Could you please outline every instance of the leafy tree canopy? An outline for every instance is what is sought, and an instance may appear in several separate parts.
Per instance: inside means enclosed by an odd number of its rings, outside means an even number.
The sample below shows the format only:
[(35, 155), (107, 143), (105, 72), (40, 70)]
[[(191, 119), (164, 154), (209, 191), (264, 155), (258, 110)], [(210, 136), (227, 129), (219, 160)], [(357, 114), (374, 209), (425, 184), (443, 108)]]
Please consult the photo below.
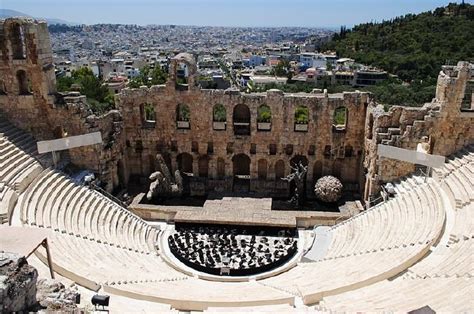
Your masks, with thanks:
[(103, 83), (101, 80), (94, 75), (91, 69), (84, 67), (74, 71), (73, 70), (71, 77), (60, 77), (57, 81), (57, 87), (58, 91), (63, 92), (72, 90), (76, 86), (78, 87), (81, 94), (86, 96), (90, 107), (93, 112), (101, 114), (115, 107), (114, 96)]
[(455, 63), (461, 60), (472, 60), (474, 56), (474, 38), (471, 33), (474, 28), (474, 6), (469, 4), (456, 4), (452, 3), (447, 6), (416, 15), (410, 14), (379, 23), (372, 22), (358, 25), (349, 30), (342, 26), (340, 32), (334, 35), (333, 40), (324, 45), (321, 49), (330, 50), (335, 50), (339, 56), (350, 57), (361, 63), (376, 66), (395, 74), (404, 81), (410, 82), (416, 80), (432, 81), (436, 79), (442, 65), (448, 62)]
[(137, 88), (141, 86), (146, 86), (151, 87), (149, 86), (156, 85), (165, 84), (167, 79), (167, 73), (157, 64), (153, 69), (148, 65), (141, 69), (138, 77), (134, 78), (130, 81), (128, 86), (132, 88)]

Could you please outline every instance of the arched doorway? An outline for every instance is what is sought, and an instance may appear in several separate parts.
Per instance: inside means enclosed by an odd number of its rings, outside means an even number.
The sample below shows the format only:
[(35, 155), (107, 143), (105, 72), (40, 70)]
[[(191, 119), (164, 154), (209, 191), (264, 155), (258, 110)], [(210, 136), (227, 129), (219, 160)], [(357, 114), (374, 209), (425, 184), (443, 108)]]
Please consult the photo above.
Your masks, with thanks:
[(249, 109), (246, 105), (240, 104), (236, 106), (235, 105), (233, 112), (233, 117), (234, 135), (250, 135), (250, 111)]
[(268, 162), (264, 159), (260, 159), (258, 162), (258, 179), (261, 180), (267, 180)]
[(233, 190), (236, 192), (248, 192), (250, 187), (250, 159), (247, 155), (243, 154), (237, 154), (232, 158), (233, 166), (233, 177), (234, 175)]
[(321, 161), (316, 161), (313, 168), (313, 181), (315, 184), (317, 180), (321, 177), (322, 177), (323, 172), (322, 171), (323, 166)]
[(280, 181), (281, 181), (281, 177), (282, 179), (285, 175), (285, 164), (283, 160), (278, 160), (275, 164), (275, 180)]
[(193, 172), (193, 158), (190, 154), (186, 153), (182, 153), (177, 156), (178, 171), (179, 170), (182, 172), (192, 174)]
[(199, 177), (206, 178), (208, 177), (209, 159), (208, 156), (201, 156), (198, 161), (198, 171)]
[(224, 179), (225, 177), (225, 161), (224, 159), (219, 157), (217, 160), (217, 178), (220, 179)]

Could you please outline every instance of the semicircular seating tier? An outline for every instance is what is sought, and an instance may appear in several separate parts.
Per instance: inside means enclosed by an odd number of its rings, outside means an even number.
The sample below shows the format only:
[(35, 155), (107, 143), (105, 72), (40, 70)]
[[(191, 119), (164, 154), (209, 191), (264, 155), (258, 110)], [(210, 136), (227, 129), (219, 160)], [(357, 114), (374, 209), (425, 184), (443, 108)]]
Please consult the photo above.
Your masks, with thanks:
[(84, 186), (78, 185), (65, 175), (56, 170), (46, 169), (31, 183), (19, 199), (17, 205), (22, 222), (27, 225), (51, 229), (60, 233), (70, 235), (138, 252), (146, 253), (155, 252), (154, 246), (159, 231), (148, 224), (140, 218), (101, 194)]
[[(473, 219), (472, 204), (473, 152), (470, 148), (448, 162), (443, 169), (436, 171), (435, 179), (424, 180), (416, 175), (403, 180), (396, 187), (399, 193), (395, 197), (331, 228), (332, 239), (326, 255), (319, 260), (299, 264), (287, 272), (265, 279), (240, 282), (219, 282), (204, 280), (184, 274), (170, 266), (154, 247), (160, 238), (158, 230), (100, 193), (75, 183), (65, 175), (55, 170), (47, 169), (38, 174), (19, 197), (14, 210), (14, 217), (26, 228), (47, 228), (53, 234), (49, 237), (55, 272), (88, 288), (139, 299), (169, 304), (178, 309), (201, 310), (212, 307), (266, 306), (284, 304), (294, 305), (296, 298), (302, 298), (305, 304), (312, 305), (321, 302), (319, 306), (337, 309), (359, 304), (363, 308), (412, 309), (422, 303), (430, 304), (439, 299), (441, 310), (454, 296), (464, 300), (472, 286), (472, 264), (466, 254), (472, 254)], [(38, 255), (45, 261), (45, 252), (41, 250)], [(447, 237), (446, 244), (437, 244)], [(437, 246), (437, 250), (430, 252), (433, 246)]]
[(402, 182), (404, 186), (403, 192), (386, 202), (374, 207), (330, 228), (332, 239), (326, 255), (322, 259), (307, 263), (302, 263), (297, 267), (280, 276), (263, 280), (264, 284), (280, 289), (290, 290), (302, 297), (305, 304), (311, 304), (319, 302), (325, 296), (336, 294), (362, 287), (393, 276), (404, 270), (422, 258), (439, 237), (441, 233), (445, 219), (444, 209), (438, 188), (429, 182), (425, 184), (420, 177), (412, 176)]
[(438, 312), (470, 312), (474, 307), (473, 291), (474, 287), (474, 151), (472, 147), (461, 151), (450, 158), (443, 168), (434, 169), (437, 182), (433, 184), (441, 187), (440, 191), (454, 208), (451, 218), (446, 224), (444, 238), (426, 257), (398, 277), (384, 280), (364, 288), (325, 298), (320, 306), (324, 308), (336, 311), (369, 311), (386, 310), (395, 312), (408, 311), (427, 306)]
[(41, 165), (37, 159), (36, 148), (36, 143), (30, 135), (13, 126), (5, 120), (0, 119), (0, 223), (8, 221), (15, 203), (18, 197), (31, 182), (42, 170)]

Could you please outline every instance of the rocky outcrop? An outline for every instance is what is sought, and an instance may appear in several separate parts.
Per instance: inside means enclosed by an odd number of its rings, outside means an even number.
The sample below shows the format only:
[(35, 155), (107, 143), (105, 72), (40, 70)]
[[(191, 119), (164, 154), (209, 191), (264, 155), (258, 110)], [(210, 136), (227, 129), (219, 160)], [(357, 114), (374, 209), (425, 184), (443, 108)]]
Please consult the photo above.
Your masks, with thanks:
[(42, 309), (53, 311), (70, 312), (76, 309), (76, 299), (78, 295), (78, 291), (76, 286), (72, 286), (67, 289), (60, 281), (44, 279), (38, 279), (38, 275), (37, 270), (28, 263), (25, 257), (12, 253), (0, 252), (0, 313), (5, 313), (25, 311), (38, 311)]
[(1, 310), (0, 312), (5, 313), (23, 311), (30, 309), (36, 304), (36, 285), (38, 274), (35, 268), (27, 264), (26, 258), (25, 258), (13, 253), (0, 253), (0, 298)]
[(48, 310), (55, 311), (61, 311), (70, 312), (76, 308), (76, 299), (79, 293), (75, 284), (67, 288), (60, 282), (55, 280), (45, 279), (39, 279), (37, 283), (37, 291), (36, 298), (40, 306)]

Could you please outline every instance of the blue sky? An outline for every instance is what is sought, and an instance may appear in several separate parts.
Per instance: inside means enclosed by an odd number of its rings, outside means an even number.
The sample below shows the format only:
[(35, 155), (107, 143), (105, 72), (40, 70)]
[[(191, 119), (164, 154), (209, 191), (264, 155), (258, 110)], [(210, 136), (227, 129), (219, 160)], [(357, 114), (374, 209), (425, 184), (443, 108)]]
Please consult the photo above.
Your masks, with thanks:
[(374, 20), (378, 21), (409, 13), (417, 13), (433, 9), (456, 1), (432, 0), (292, 0), (288, 1), (278, 0), (271, 1), (267, 0), (0, 0), (0, 8), (20, 11), (38, 17), (58, 18), (74, 22), (90, 24), (99, 23), (152, 24), (202, 25), (225, 26), (322, 26), (337, 27), (341, 25), (351, 26), (363, 22)]

